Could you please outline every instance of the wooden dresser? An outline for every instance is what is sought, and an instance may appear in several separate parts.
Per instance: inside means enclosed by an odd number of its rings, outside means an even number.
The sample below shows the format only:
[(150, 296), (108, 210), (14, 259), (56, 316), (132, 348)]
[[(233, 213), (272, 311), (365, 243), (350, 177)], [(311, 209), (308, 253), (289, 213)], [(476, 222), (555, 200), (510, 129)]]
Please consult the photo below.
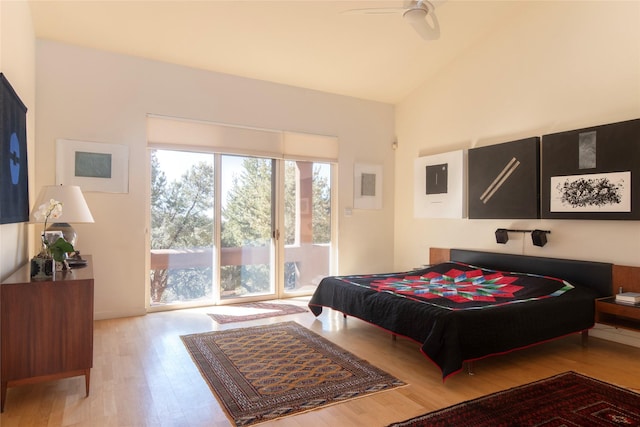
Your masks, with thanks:
[(94, 283), (91, 256), (84, 256), (87, 261), (87, 266), (64, 272), (56, 272), (55, 280), (43, 281), (31, 281), (29, 264), (24, 266), (0, 284), (0, 370), (1, 392), (0, 410), (4, 410), (7, 388), (27, 384), (75, 376), (85, 376), (86, 396), (90, 392), (90, 371), (93, 360), (93, 337)]

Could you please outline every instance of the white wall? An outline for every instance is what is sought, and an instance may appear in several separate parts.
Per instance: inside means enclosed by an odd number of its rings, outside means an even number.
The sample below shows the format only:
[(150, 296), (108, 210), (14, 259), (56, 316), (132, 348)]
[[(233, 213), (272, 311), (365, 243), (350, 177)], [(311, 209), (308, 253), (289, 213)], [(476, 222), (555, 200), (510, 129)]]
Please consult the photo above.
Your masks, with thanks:
[[(144, 313), (146, 276), (145, 259), (147, 192), (146, 113), (265, 128), (338, 136), (340, 141), (338, 190), (339, 194), (339, 273), (389, 270), (393, 265), (393, 171), (394, 110), (393, 106), (172, 65), (52, 42), (39, 40), (37, 44), (37, 92), (38, 114), (36, 147), (37, 153), (37, 187), (55, 182), (55, 140), (61, 138), (128, 145), (130, 159), (129, 194), (85, 193), (86, 198), (95, 219), (95, 224), (73, 224), (79, 234), (78, 249), (94, 256), (96, 319)], [(350, 218), (343, 215), (345, 208), (353, 205), (353, 162), (377, 163), (384, 166), (383, 210), (355, 212)]]
[[(35, 199), (33, 181), (34, 171), (35, 111), (35, 39), (29, 7), (26, 0), (17, 1), (0, 1), (0, 70), (8, 80), (22, 101), (28, 107), (27, 118), (27, 144), (29, 167), (29, 187), (31, 199)], [(29, 259), (28, 240), (29, 227), (25, 223), (0, 225), (0, 280), (4, 280), (18, 268)]]
[[(454, 247), (520, 253), (531, 255), (603, 261), (640, 266), (640, 221), (511, 220), (413, 219), (413, 162), (418, 156), (507, 142), (527, 137), (626, 120), (640, 117), (640, 2), (585, 1), (567, 2), (522, 2), (520, 14), (482, 39), (396, 107), (396, 123), (399, 147), (396, 153), (395, 198), (395, 269), (405, 269), (428, 261), (428, 247)], [(511, 235), (507, 245), (495, 244), (494, 232), (497, 227), (551, 229), (545, 248), (533, 247), (529, 236)]]

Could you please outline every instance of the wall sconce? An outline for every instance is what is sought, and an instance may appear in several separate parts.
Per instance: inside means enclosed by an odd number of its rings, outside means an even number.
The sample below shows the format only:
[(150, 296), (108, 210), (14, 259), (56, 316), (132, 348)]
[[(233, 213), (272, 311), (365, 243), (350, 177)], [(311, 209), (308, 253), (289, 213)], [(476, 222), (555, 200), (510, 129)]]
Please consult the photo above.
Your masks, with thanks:
[(505, 244), (509, 241), (508, 234), (510, 232), (514, 232), (531, 233), (532, 241), (534, 246), (542, 247), (547, 243), (547, 239), (546, 234), (550, 234), (552, 232), (549, 230), (541, 230), (537, 229), (533, 230), (529, 230), (509, 229), (500, 228), (495, 231), (496, 242), (500, 244)]
[(545, 246), (547, 242), (547, 238), (546, 234), (550, 233), (550, 231), (548, 230), (540, 230), (536, 229), (531, 232), (531, 234), (533, 245), (541, 247)]
[(497, 243), (502, 244), (506, 244), (509, 240), (508, 236), (508, 232), (509, 230), (502, 228), (495, 230), (496, 241)]

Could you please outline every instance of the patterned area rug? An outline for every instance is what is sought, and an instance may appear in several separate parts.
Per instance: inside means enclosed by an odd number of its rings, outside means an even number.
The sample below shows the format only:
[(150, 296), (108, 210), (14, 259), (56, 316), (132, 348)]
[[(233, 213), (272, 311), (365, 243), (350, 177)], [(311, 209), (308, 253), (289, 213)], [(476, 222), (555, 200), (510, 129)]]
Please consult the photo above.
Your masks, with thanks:
[(283, 322), (277, 324), (188, 335), (181, 337), (201, 373), (235, 425), (245, 426), (293, 414), (404, 385), (401, 381), (294, 322)]
[(206, 313), (218, 323), (221, 324), (246, 321), (271, 317), (307, 312), (307, 308), (290, 304), (268, 303), (262, 303), (258, 302), (254, 303), (236, 304), (216, 307), (217, 313)]
[(573, 372), (567, 372), (552, 377), (465, 402), (402, 422), (393, 424), (388, 427), (449, 426), (462, 426), (466, 425), (481, 426), (544, 426), (548, 427), (565, 426), (640, 426), (640, 394)]

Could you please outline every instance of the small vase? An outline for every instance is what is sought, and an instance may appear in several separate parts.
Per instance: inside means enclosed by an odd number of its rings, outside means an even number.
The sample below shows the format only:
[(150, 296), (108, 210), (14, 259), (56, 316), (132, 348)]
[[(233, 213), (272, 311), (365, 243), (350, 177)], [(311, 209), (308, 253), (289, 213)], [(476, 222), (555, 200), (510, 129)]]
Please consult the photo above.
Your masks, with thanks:
[(37, 257), (32, 258), (30, 266), (30, 275), (33, 280), (53, 280), (55, 273), (54, 259), (45, 257)]

